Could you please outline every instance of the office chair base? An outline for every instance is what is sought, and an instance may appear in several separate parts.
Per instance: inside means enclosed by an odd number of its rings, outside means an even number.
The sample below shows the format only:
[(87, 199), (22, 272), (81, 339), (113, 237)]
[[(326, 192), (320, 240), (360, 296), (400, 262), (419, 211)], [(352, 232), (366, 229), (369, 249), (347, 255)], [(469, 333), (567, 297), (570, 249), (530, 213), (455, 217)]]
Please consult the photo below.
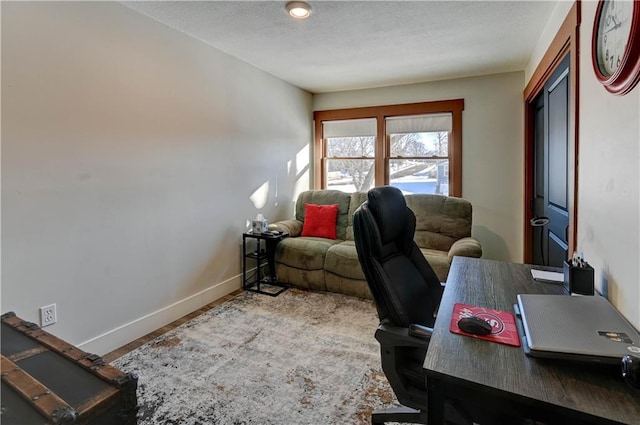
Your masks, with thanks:
[[(426, 410), (419, 410), (404, 406), (398, 406), (400, 407), (377, 409), (372, 413), (371, 420), (372, 425), (380, 425), (391, 422), (422, 424), (428, 424), (427, 415)], [(448, 425), (472, 425), (473, 421), (466, 411), (456, 406), (448, 400), (445, 404), (445, 423)]]
[(425, 412), (404, 406), (399, 406), (401, 407), (378, 409), (372, 413), (371, 420), (372, 425), (381, 425), (387, 422), (414, 423), (421, 424), (427, 424), (427, 416)]

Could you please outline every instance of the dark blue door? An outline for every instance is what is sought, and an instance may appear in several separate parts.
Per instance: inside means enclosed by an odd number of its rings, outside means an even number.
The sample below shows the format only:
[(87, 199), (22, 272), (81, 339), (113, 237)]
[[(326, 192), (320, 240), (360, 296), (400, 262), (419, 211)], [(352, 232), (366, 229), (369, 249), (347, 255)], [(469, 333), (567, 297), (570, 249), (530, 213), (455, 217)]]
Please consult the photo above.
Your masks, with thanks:
[(569, 199), (569, 159), (570, 79), (570, 62), (568, 54), (554, 71), (545, 84), (544, 88), (534, 103), (536, 107), (535, 121), (534, 186), (534, 215), (540, 219), (531, 223), (535, 226), (533, 242), (534, 263), (560, 267), (568, 255)]

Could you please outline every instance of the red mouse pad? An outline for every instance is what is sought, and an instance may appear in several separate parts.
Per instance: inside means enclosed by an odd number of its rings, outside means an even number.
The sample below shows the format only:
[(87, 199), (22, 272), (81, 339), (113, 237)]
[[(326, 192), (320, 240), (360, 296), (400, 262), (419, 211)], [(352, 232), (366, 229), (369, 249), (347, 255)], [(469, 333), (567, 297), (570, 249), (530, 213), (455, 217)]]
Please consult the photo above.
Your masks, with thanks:
[[(515, 318), (513, 314), (509, 312), (474, 306), (460, 303), (455, 303), (453, 310), (450, 325), (450, 331), (453, 333), (470, 336), (481, 339), (513, 346), (520, 347), (520, 340), (515, 322)], [(471, 316), (475, 316), (484, 320), (491, 324), (493, 329), (491, 334), (483, 336), (481, 335), (473, 335), (463, 331), (458, 327), (457, 323), (459, 319)]]

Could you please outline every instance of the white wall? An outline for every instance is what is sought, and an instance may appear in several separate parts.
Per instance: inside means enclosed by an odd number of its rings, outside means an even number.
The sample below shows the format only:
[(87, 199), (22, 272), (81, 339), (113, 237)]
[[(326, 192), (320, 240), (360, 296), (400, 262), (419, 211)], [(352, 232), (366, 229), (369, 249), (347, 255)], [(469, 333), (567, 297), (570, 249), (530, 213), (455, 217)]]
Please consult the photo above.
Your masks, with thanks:
[[(624, 96), (615, 96), (607, 92), (595, 78), (591, 58), (591, 46), (593, 26), (597, 1), (582, 1), (582, 23), (580, 28), (579, 93), (578, 212), (578, 249), (595, 269), (596, 285), (600, 292), (608, 296), (610, 300), (636, 328), (640, 327), (640, 86)], [(550, 22), (562, 22), (570, 8), (557, 8)], [(555, 32), (537, 46), (536, 51), (545, 52)], [(529, 67), (534, 71), (541, 57), (533, 57)]]
[(308, 187), (308, 146), (312, 139), (311, 95), (115, 2), (2, 2), (2, 312), (12, 310), (25, 319), (38, 322), (37, 307), (57, 302), (59, 322), (46, 330), (86, 350), (102, 354), (186, 314), (240, 286), (241, 260), (241, 235), (247, 220), (261, 212), (271, 220), (290, 216), (294, 187)]
[(473, 223), (472, 234), (481, 241), (483, 248), (483, 258), (519, 262), (523, 259), (523, 164), (523, 101), (524, 71), (482, 77), (459, 79), (364, 90), (320, 94), (314, 95), (314, 110), (321, 110), (454, 99), (461, 98), (466, 102), (463, 113), (462, 182), (462, 196), (473, 204)]
[(582, 1), (582, 23), (580, 31), (580, 102), (579, 143), (578, 240), (578, 248), (596, 269), (596, 281), (601, 291), (608, 292), (609, 298), (636, 327), (640, 329), (640, 86), (624, 96), (615, 96), (607, 92), (595, 78), (591, 57), (591, 41), (597, 1)]
[(552, 42), (568, 13), (572, 7), (574, 2), (570, 0), (558, 0), (549, 20), (546, 24), (538, 42), (533, 52), (525, 71), (525, 80), (528, 82), (531, 78), (538, 64), (545, 54), (551, 42)]

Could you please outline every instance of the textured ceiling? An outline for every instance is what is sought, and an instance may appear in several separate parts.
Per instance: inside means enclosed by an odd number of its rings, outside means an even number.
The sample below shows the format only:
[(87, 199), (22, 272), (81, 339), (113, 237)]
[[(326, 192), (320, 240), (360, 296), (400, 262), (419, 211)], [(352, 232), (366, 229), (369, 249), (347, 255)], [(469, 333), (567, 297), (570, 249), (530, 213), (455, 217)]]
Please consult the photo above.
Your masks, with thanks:
[(413, 83), (521, 70), (525, 68), (557, 1), (307, 1), (312, 7), (311, 17), (300, 21), (290, 18), (285, 9), (286, 1), (157, 1), (127, 2), (123, 4), (175, 29), (189, 35), (301, 88), (315, 93)]

